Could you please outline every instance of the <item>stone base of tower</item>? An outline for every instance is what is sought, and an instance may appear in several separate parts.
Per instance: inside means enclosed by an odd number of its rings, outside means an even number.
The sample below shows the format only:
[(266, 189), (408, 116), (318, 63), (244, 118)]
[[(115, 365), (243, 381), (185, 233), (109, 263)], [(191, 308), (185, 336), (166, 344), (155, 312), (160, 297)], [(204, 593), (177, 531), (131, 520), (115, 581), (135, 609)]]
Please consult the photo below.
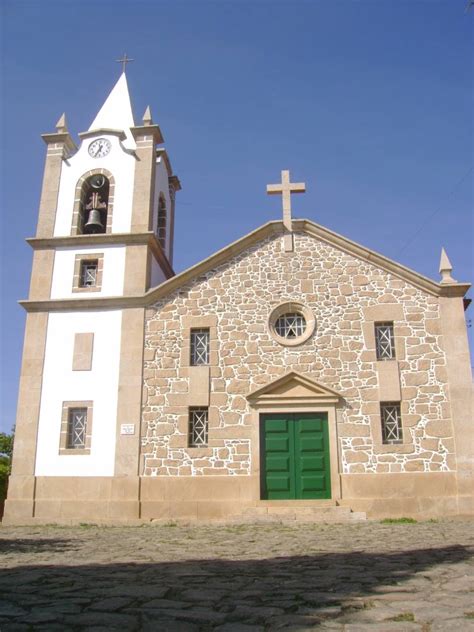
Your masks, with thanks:
[[(368, 518), (378, 519), (383, 518), (411, 517), (419, 520), (462, 515), (474, 515), (474, 494), (457, 494), (456, 473), (437, 473), (375, 474), (341, 475), (342, 498), (335, 501), (262, 501), (259, 497), (259, 477), (88, 477), (11, 477), (3, 523), (15, 525), (50, 523), (66, 524), (85, 523), (108, 524), (140, 524), (145, 522), (174, 520), (191, 521), (204, 521), (247, 520), (262, 513), (288, 514), (291, 507), (305, 504), (306, 512), (325, 508), (331, 504), (347, 511), (364, 512)], [(284, 509), (276, 509), (277, 505), (285, 505)]]
[(8, 491), (3, 520), (3, 524), (57, 523), (102, 522), (119, 523), (139, 520), (139, 498), (140, 478), (134, 477), (11, 477)]

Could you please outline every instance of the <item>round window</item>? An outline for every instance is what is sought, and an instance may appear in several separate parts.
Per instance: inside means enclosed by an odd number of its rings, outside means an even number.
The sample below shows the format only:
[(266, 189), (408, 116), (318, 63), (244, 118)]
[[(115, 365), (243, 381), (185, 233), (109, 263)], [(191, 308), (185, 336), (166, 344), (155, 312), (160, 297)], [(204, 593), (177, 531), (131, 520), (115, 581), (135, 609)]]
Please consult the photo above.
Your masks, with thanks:
[(269, 322), (269, 329), (272, 336), (277, 342), (285, 346), (296, 346), (306, 341), (312, 334), (315, 328), (315, 320), (311, 310), (299, 303), (291, 302), (286, 302), (276, 307), (270, 315)]
[(276, 319), (275, 326), (275, 330), (278, 335), (284, 338), (296, 338), (303, 335), (306, 327), (306, 322), (303, 315), (294, 311), (293, 313), (286, 313)]

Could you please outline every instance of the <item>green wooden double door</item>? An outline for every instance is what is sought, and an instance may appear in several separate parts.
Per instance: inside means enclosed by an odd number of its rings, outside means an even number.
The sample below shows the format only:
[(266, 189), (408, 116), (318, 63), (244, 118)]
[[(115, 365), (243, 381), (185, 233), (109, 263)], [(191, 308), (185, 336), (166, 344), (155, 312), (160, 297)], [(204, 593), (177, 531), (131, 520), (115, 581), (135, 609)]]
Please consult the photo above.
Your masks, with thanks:
[(262, 499), (327, 499), (331, 497), (328, 421), (326, 413), (261, 414), (261, 447)]

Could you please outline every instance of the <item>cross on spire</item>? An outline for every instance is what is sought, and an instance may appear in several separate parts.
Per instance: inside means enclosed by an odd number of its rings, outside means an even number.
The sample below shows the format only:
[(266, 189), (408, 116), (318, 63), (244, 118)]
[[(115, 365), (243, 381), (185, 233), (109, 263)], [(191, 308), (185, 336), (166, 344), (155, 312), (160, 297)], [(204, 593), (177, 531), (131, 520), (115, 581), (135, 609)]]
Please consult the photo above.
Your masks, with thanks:
[(126, 64), (134, 61), (134, 59), (128, 58), (126, 53), (124, 53), (123, 58), (116, 60), (117, 63), (122, 63), (122, 72), (125, 72), (126, 70)]

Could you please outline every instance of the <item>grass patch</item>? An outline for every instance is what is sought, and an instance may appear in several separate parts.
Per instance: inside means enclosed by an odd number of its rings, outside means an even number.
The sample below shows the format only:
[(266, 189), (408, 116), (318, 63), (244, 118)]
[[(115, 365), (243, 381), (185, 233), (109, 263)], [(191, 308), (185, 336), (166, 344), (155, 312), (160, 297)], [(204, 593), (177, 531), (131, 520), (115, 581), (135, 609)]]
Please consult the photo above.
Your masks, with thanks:
[(98, 525), (93, 523), (79, 523), (79, 527), (82, 529), (85, 529), (98, 528)]
[(413, 613), (409, 612), (405, 612), (388, 619), (387, 618), (388, 621), (399, 622), (413, 622), (415, 621), (415, 617)]
[(474, 619), (474, 611), (470, 611), (468, 612), (464, 612), (464, 614), (465, 618), (470, 619)]
[(388, 518), (381, 520), (381, 524), (413, 524), (418, 523), (416, 522), (418, 521), (413, 518), (407, 517), (403, 517), (399, 518)]

